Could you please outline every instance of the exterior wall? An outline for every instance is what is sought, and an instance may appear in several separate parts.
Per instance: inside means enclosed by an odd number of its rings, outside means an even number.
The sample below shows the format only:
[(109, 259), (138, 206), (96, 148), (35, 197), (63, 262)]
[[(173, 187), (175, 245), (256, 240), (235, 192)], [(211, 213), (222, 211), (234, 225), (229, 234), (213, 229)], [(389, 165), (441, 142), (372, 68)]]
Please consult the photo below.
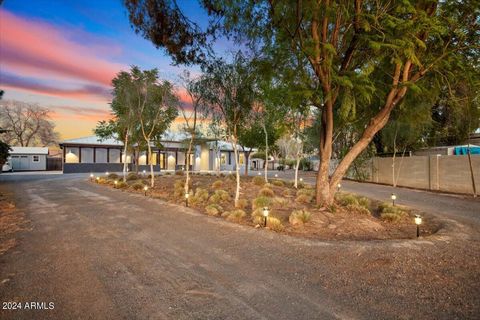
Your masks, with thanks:
[[(210, 164), (209, 166), (210, 160), (210, 154), (208, 146), (206, 143), (205, 143), (200, 146), (200, 153), (199, 170), (205, 171), (210, 170)], [(212, 154), (213, 156), (213, 151)]]
[[(37, 155), (29, 154), (12, 154), (9, 160), (13, 171), (43, 171), (47, 169), (46, 158), (48, 156), (41, 154)], [(34, 162), (34, 158), (39, 160)]]
[[(447, 156), (435, 155), (433, 156), (416, 156), (402, 158), (398, 156), (395, 160), (395, 176), (398, 186), (402, 186), (430, 190), (434, 190), (457, 193), (472, 193), (473, 191), (468, 156)], [(368, 180), (369, 182), (380, 183), (392, 185), (393, 181), (392, 158), (383, 158), (375, 157), (368, 165), (367, 172), (368, 170), (372, 173)], [(480, 155), (471, 155), (472, 166), (477, 189), (480, 189)]]
[[(64, 163), (63, 168), (63, 173), (99, 173), (110, 172), (123, 172), (123, 163)], [(146, 173), (149, 173), (150, 166), (144, 165), (139, 165), (139, 173), (146, 169)], [(160, 172), (160, 165), (154, 165), (154, 172)], [(133, 169), (133, 165), (129, 163), (129, 170), (132, 171)]]

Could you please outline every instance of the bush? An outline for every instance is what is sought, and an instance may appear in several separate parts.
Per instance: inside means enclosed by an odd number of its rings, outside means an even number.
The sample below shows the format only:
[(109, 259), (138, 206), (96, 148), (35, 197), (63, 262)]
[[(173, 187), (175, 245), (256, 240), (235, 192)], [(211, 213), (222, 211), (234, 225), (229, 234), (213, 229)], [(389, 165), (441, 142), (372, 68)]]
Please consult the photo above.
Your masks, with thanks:
[(272, 199), (268, 197), (263, 196), (259, 196), (252, 201), (252, 209), (254, 210), (258, 208), (268, 207), (271, 205), (272, 201)]
[(276, 186), (282, 187), (286, 184), (281, 180), (273, 180), (272, 183), (275, 187)]
[(365, 197), (359, 197), (358, 199), (359, 205), (367, 209), (369, 209), (371, 204), (371, 203), (370, 199), (369, 199)]
[(365, 215), (371, 215), (371, 213), (369, 209), (361, 205), (347, 205), (346, 208), (348, 211)]
[(208, 191), (204, 189), (199, 187), (200, 188), (196, 188), (196, 190), (193, 196), (194, 197), (191, 197), (190, 201), (192, 205), (203, 204), (208, 200), (209, 196), (209, 195)]
[(387, 221), (391, 222), (395, 222), (401, 219), (408, 214), (407, 213), (406, 211), (399, 207), (393, 206), (391, 204), (387, 203), (383, 203), (379, 205), (380, 215), (381, 219)]
[(145, 185), (140, 182), (135, 182), (131, 187), (135, 190), (143, 190), (144, 186)]
[(227, 191), (220, 189), (221, 190), (216, 190), (214, 194), (210, 197), (209, 202), (211, 203), (218, 204), (230, 201), (230, 196)]
[(252, 181), (255, 185), (259, 186), (263, 186), (265, 183), (265, 179), (261, 176), (256, 176), (254, 177), (253, 177)]
[(138, 174), (134, 173), (135, 172), (131, 172), (127, 175), (126, 180), (129, 181), (138, 180), (139, 178)]
[(182, 170), (176, 170), (175, 173), (175, 175), (179, 176), (183, 176), (184, 175), (184, 171)]
[(236, 179), (236, 175), (234, 174), (228, 174), (227, 177), (229, 180), (235, 181)]
[(205, 207), (206, 213), (210, 216), (218, 216), (223, 210), (224, 209), (220, 206), (216, 204), (210, 204)]
[(255, 225), (259, 225), (263, 226), (264, 225), (264, 221), (263, 210), (262, 208), (256, 208), (251, 214), (252, 221)]
[(343, 206), (354, 205), (354, 206), (358, 206), (359, 204), (357, 197), (356, 198), (353, 194), (343, 193), (342, 194), (338, 194), (337, 199), (339, 203)]
[(249, 203), (247, 199), (241, 198), (240, 198), (237, 203), (236, 208), (240, 209), (244, 209), (247, 208), (248, 204)]
[(126, 182), (120, 181), (117, 183), (117, 188), (119, 189), (123, 189), (128, 187), (128, 184)]
[(300, 194), (300, 195), (296, 197), (295, 201), (298, 203), (304, 204), (308, 204), (311, 203), (312, 199), (312, 197), (308, 195), (304, 194)]
[(114, 173), (110, 173), (108, 176), (108, 179), (114, 180), (118, 180), (119, 179), (119, 175)]
[(259, 193), (260, 196), (273, 197), (274, 195), (274, 194), (273, 190), (272, 190), (268, 188), (265, 187), (261, 189)]
[(286, 197), (290, 197), (291, 195), (291, 193), (289, 189), (286, 189), (282, 191), (282, 196)]
[(384, 213), (380, 213), (382, 214), (380, 216), (382, 220), (390, 222), (395, 222), (401, 219), (401, 216), (397, 214), (388, 212)]
[(282, 223), (278, 218), (271, 216), (270, 215), (267, 219), (267, 227), (274, 231), (279, 232), (280, 232), (284, 230), (284, 227)]
[(297, 191), (296, 194), (298, 196), (302, 195), (306, 195), (313, 198), (313, 197), (315, 194), (315, 190), (313, 189), (301, 189)]
[(226, 217), (227, 220), (230, 221), (238, 222), (242, 220), (246, 215), (245, 211), (244, 211), (240, 209), (235, 209), (235, 210), (224, 212), (222, 215), (222, 217)]
[(215, 181), (212, 185), (212, 188), (215, 189), (221, 189), (223, 186), (223, 181), (219, 180)]
[(304, 210), (293, 210), (289, 217), (289, 223), (293, 225), (302, 225), (310, 221), (311, 217), (311, 213), (308, 211), (304, 209)]
[(278, 208), (286, 207), (288, 204), (289, 202), (290, 201), (282, 197), (275, 197), (274, 196), (272, 205), (277, 208)]

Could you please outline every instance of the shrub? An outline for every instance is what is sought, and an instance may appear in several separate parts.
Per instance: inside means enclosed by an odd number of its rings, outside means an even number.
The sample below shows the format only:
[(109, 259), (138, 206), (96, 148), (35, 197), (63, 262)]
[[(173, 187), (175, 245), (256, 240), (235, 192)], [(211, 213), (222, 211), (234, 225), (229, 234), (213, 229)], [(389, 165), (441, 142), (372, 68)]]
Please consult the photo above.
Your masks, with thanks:
[(388, 212), (384, 213), (380, 213), (382, 214), (380, 216), (382, 220), (390, 222), (395, 222), (401, 219), (401, 216), (397, 214)]
[(379, 205), (380, 215), (381, 219), (385, 221), (394, 222), (395, 222), (407, 215), (407, 212), (402, 209), (402, 208), (394, 206), (388, 203), (383, 203)]
[(252, 201), (252, 209), (254, 209), (254, 210), (258, 208), (268, 207), (271, 205), (272, 201), (272, 199), (268, 197), (263, 196), (259, 196)]
[(243, 198), (240, 198), (237, 203), (236, 208), (241, 209), (245, 209), (248, 205), (248, 200)]
[(273, 197), (274, 195), (274, 191), (269, 188), (264, 187), (264, 188), (261, 189), (259, 193), (260, 196)]
[(120, 181), (117, 183), (117, 188), (122, 189), (127, 188), (128, 186), (128, 184), (126, 182)]
[(201, 204), (205, 203), (208, 199), (209, 195), (208, 191), (202, 188), (196, 188), (196, 190), (193, 196), (194, 197), (191, 197), (190, 201), (192, 205)]
[(293, 225), (302, 225), (308, 222), (311, 218), (311, 213), (308, 211), (304, 209), (302, 210), (293, 210), (289, 217), (289, 223)]
[(282, 195), (285, 197), (290, 197), (291, 195), (291, 193), (289, 189), (286, 189), (282, 191)]
[(273, 180), (272, 183), (275, 187), (276, 186), (282, 187), (286, 184), (281, 180)]
[(262, 208), (256, 208), (251, 214), (252, 222), (256, 225), (264, 225), (264, 221), (263, 210)]
[(274, 197), (273, 200), (273, 206), (279, 208), (284, 207), (288, 205), (289, 200), (286, 199), (281, 197)]
[(236, 179), (236, 175), (234, 174), (229, 174), (228, 173), (227, 178), (233, 181), (237, 180)]
[(114, 173), (110, 173), (108, 176), (108, 179), (114, 180), (118, 180), (119, 179), (119, 175)]
[(135, 190), (142, 190), (144, 188), (144, 184), (143, 184), (140, 182), (135, 182), (131, 187)]
[(220, 214), (223, 210), (224, 209), (220, 206), (216, 204), (210, 204), (205, 207), (205, 209), (207, 214), (211, 216), (216, 216)]
[(212, 185), (212, 188), (215, 189), (221, 189), (223, 186), (223, 181), (219, 180), (215, 181)]
[(346, 208), (348, 211), (365, 215), (371, 215), (371, 213), (369, 209), (361, 205), (347, 205)]
[(313, 197), (315, 194), (315, 190), (311, 189), (301, 189), (296, 192), (297, 197), (301, 195), (306, 195), (310, 197)]
[(225, 177), (225, 174), (224, 173), (220, 173), (219, 176), (221, 177)]
[(174, 174), (178, 176), (183, 176), (184, 175), (184, 171), (182, 170), (176, 170)]
[(261, 176), (257, 176), (253, 177), (252, 181), (255, 185), (259, 186), (263, 186), (265, 183), (265, 181), (263, 177)]
[(358, 206), (359, 204), (357, 197), (356, 198), (353, 194), (345, 193), (341, 193), (336, 196), (337, 200), (342, 206), (346, 206), (351, 205)]
[(230, 196), (227, 191), (220, 189), (221, 190), (216, 190), (214, 194), (210, 197), (209, 202), (212, 203), (216, 204), (223, 203), (229, 201), (230, 201)]
[(284, 227), (282, 223), (278, 218), (271, 216), (270, 215), (267, 219), (267, 227), (274, 231), (279, 232), (280, 232), (284, 230)]
[(126, 180), (129, 181), (138, 180), (139, 178), (138, 174), (134, 173), (135, 172), (131, 172), (127, 175)]
[(359, 197), (358, 199), (359, 205), (367, 209), (369, 209), (369, 208), (371, 204), (371, 203), (370, 199), (369, 199), (365, 197)]
[(300, 194), (300, 195), (296, 197), (295, 201), (298, 203), (304, 204), (308, 204), (311, 203), (312, 199), (312, 197), (308, 195), (304, 194)]
[(227, 220), (230, 221), (238, 222), (242, 220), (246, 215), (245, 211), (244, 211), (240, 209), (235, 209), (235, 210), (224, 212), (222, 215), (222, 217), (226, 217)]

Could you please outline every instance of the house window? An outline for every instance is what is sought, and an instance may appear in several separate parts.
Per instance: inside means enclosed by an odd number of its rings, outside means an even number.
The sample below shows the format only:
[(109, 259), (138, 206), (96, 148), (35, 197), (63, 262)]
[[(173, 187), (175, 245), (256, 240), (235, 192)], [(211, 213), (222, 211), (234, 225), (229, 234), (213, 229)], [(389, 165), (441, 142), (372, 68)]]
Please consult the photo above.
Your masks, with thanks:
[(34, 155), (33, 158), (33, 162), (39, 162), (39, 156), (38, 155)]
[(239, 165), (244, 165), (245, 163), (245, 155), (242, 153), (240, 153), (239, 156)]
[(225, 165), (227, 162), (227, 154), (223, 152), (222, 152), (220, 156), (220, 164)]

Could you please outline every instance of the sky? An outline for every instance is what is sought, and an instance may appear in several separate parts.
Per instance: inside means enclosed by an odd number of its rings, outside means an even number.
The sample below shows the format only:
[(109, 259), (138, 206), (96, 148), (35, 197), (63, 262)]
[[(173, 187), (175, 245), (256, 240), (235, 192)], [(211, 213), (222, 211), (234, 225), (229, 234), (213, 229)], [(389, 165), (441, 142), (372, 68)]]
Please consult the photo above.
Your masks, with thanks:
[[(111, 80), (119, 70), (128, 70), (130, 65), (136, 65), (143, 69), (159, 68), (161, 78), (175, 82), (181, 73), (187, 69), (193, 73), (199, 72), (198, 67), (172, 66), (172, 59), (161, 49), (156, 49), (151, 43), (135, 33), (131, 27), (121, 0), (42, 0), (28, 1), (6, 0), (0, 7), (0, 88), (5, 91), (3, 99), (10, 99), (36, 103), (51, 110), (51, 116), (62, 139), (67, 139), (93, 135), (92, 131), (98, 121), (110, 118), (109, 105), (111, 98)], [(202, 24), (207, 22), (206, 15), (194, 0), (187, 0), (180, 3), (187, 16)], [(181, 93), (180, 99), (186, 100), (185, 95)]]

